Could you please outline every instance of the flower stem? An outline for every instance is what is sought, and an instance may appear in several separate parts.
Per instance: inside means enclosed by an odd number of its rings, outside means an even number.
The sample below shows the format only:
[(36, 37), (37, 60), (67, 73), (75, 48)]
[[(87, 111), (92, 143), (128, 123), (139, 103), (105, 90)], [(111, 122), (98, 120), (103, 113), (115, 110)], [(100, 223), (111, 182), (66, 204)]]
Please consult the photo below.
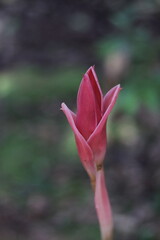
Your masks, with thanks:
[(95, 182), (93, 180), (91, 183), (94, 188), (95, 194), (95, 206), (97, 213), (98, 218), (101, 232), (102, 240), (112, 240), (113, 230), (112, 214), (111, 209), (108, 193), (106, 187), (104, 174), (104, 170), (102, 164), (101, 167), (97, 167)]

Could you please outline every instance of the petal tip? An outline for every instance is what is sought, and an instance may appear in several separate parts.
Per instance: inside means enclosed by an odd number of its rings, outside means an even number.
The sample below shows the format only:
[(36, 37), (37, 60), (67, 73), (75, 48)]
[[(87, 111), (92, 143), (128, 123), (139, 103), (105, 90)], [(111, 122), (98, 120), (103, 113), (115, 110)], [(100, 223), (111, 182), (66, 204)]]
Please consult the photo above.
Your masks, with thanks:
[(90, 71), (95, 72), (95, 65), (91, 66), (90, 66), (86, 73), (87, 74), (89, 74)]
[(123, 89), (120, 84), (119, 84), (115, 86), (115, 89), (119, 91), (118, 92), (122, 90)]
[(63, 102), (62, 101), (60, 110), (64, 111), (67, 110), (67, 105)]
[(62, 101), (60, 110), (63, 110), (64, 106), (65, 108), (65, 103), (63, 102)]
[(95, 71), (95, 65), (93, 65), (89, 68), (93, 71)]
[(121, 88), (120, 84), (119, 84), (115, 87), (120, 88)]

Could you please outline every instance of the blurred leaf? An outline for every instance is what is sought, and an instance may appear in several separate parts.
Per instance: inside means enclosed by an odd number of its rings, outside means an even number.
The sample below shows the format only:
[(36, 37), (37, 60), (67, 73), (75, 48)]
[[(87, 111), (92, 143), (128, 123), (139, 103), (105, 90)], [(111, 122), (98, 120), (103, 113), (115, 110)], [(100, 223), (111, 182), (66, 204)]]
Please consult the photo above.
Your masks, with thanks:
[(79, 69), (65, 69), (61, 70), (61, 69), (54, 71), (37, 68), (25, 68), (23, 69), (16, 69), (12, 71), (8, 72), (4, 72), (0, 74), (0, 97), (16, 103), (20, 101), (22, 103), (35, 102), (39, 102), (44, 101), (50, 99), (54, 99), (55, 97), (64, 98), (65, 96), (69, 96), (76, 93), (78, 85), (82, 77), (82, 71)]
[(45, 180), (47, 174), (49, 169), (50, 163), (50, 159), (47, 153), (46, 146), (39, 140), (30, 136), (24, 131), (19, 131), (19, 133), (17, 128), (17, 131), (9, 135), (0, 145), (1, 150), (0, 154), (1, 164), (0, 172), (1, 186), (1, 191), (5, 191), (3, 189), (12, 193), (18, 194), (14, 191), (12, 192), (12, 188), (19, 190), (22, 189), (27, 191), (31, 191), (39, 186), (42, 188), (42, 185)]
[(155, 39), (151, 38), (149, 32), (141, 28), (132, 29), (132, 34), (129, 33), (123, 36), (113, 36), (109, 38), (102, 40), (97, 43), (96, 52), (99, 57), (105, 60), (106, 56), (110, 56), (110, 52), (111, 53), (122, 51), (128, 51), (131, 55), (131, 64), (130, 68), (126, 70), (127, 74), (125, 78), (121, 84), (124, 91), (121, 95), (118, 100), (121, 108), (126, 112), (134, 114), (142, 104), (156, 111), (160, 108), (160, 94), (159, 96), (160, 89), (160, 77), (158, 57), (158, 53), (160, 49), (159, 39)]
[(139, 238), (137, 239), (144, 240), (156, 240), (156, 236), (155, 238), (153, 231), (146, 227), (142, 228), (141, 228), (138, 235), (139, 235)]
[(134, 11), (135, 13), (134, 5), (130, 5), (132, 6), (129, 6), (122, 11), (120, 11), (114, 15), (112, 17), (110, 20), (112, 23), (113, 24), (117, 27), (121, 29), (127, 29), (131, 27), (135, 18)]
[(120, 50), (123, 51), (127, 51), (129, 46), (128, 47), (127, 39), (126, 41), (123, 37), (119, 36), (115, 38), (111, 37), (113, 38), (111, 38), (100, 40), (96, 45), (95, 49), (96, 53), (99, 57), (104, 58), (109, 54)]

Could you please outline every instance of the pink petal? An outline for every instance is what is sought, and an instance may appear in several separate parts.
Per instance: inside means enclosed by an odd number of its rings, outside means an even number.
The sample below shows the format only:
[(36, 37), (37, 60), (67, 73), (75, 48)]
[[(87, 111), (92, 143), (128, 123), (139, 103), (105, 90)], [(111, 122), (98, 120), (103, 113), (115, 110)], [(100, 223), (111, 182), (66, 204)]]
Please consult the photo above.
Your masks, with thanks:
[(102, 103), (103, 99), (103, 95), (99, 84), (98, 79), (95, 72), (94, 67), (90, 67), (87, 72), (88, 75), (92, 86), (93, 91), (95, 96), (96, 102), (96, 108), (97, 118), (97, 122), (99, 122), (101, 118)]
[(82, 163), (84, 167), (90, 176), (90, 177), (94, 175), (95, 175), (95, 167), (93, 161), (93, 154), (91, 149), (86, 141), (80, 133), (77, 128), (75, 124), (74, 117), (75, 119), (75, 114), (63, 103), (62, 102), (61, 108), (64, 113), (65, 114), (72, 129), (74, 133), (76, 141), (78, 152)]
[[(92, 134), (87, 141), (91, 148), (95, 157), (95, 160), (97, 164), (99, 164), (103, 161), (106, 149), (106, 122), (108, 117), (116, 102), (117, 97), (120, 90), (120, 85), (117, 85), (114, 89), (112, 96), (110, 99), (110, 102), (108, 103), (108, 107), (105, 112), (101, 120), (96, 128)], [(111, 88), (110, 92), (112, 90)]]
[(113, 225), (112, 220), (112, 215), (111, 208), (108, 195), (106, 188), (103, 167), (102, 169), (97, 171), (96, 175), (96, 179), (95, 198), (95, 205), (99, 222), (100, 226), (101, 233), (102, 237), (103, 240), (111, 239)]
[(114, 87), (108, 91), (104, 97), (103, 102), (103, 113), (105, 113), (105, 112), (109, 106), (112, 100), (114, 94), (117, 88), (120, 90), (121, 90), (120, 85), (118, 85)]
[(80, 85), (78, 93), (77, 102), (77, 112), (76, 125), (79, 131), (85, 139), (89, 139), (87, 138), (91, 135), (95, 128), (97, 123), (96, 116), (95, 98), (91, 83), (90, 84), (90, 80), (87, 74), (85, 74)]

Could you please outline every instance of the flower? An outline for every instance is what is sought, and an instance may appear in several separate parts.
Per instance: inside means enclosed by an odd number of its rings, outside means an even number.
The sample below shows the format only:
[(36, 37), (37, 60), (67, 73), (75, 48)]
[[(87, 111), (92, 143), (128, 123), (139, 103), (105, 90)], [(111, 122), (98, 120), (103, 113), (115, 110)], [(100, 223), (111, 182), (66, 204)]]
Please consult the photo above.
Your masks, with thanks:
[(79, 155), (82, 163), (91, 178), (91, 179), (95, 178), (97, 168), (101, 168), (104, 158), (106, 151), (107, 140), (106, 133), (106, 123), (109, 115), (111, 111), (114, 106), (120, 90), (120, 84), (114, 87), (103, 97), (101, 89), (99, 85), (97, 77), (93, 67), (90, 67), (86, 73), (85, 73), (80, 85), (77, 98), (77, 114), (75, 114), (62, 102), (61, 109), (65, 114), (72, 129), (74, 133), (75, 138)]
[(102, 240), (112, 240), (112, 228), (113, 230), (112, 215), (111, 208), (105, 182), (103, 163), (107, 145), (106, 128), (106, 123), (109, 115), (116, 102), (120, 89), (121, 91), (120, 84), (114, 87), (103, 97), (101, 89), (99, 85), (97, 77), (93, 67), (90, 67), (84, 76), (81, 82), (78, 93), (77, 100), (77, 114), (73, 113), (63, 102), (61, 108), (66, 116), (74, 134), (77, 146), (78, 151), (81, 161), (83, 165), (90, 177), (92, 186), (95, 193), (95, 206), (100, 226), (101, 232)]

